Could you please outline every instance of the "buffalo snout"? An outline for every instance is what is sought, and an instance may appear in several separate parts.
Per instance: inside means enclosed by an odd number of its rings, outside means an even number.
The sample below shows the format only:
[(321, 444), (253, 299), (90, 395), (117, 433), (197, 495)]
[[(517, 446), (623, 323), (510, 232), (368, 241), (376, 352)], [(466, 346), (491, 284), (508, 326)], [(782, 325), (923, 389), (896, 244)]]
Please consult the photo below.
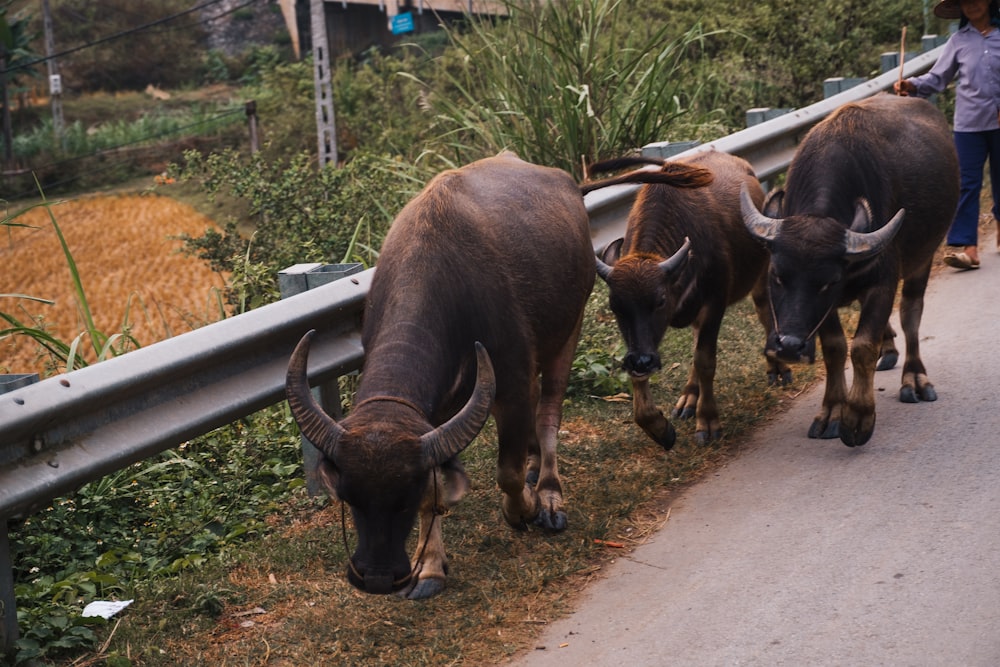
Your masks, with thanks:
[(765, 353), (768, 358), (775, 359), (789, 363), (814, 363), (816, 354), (815, 345), (815, 336), (805, 339), (792, 335), (772, 335), (768, 340)]
[(361, 573), (353, 563), (348, 566), (348, 581), (356, 588), (366, 593), (378, 595), (386, 595), (400, 590), (410, 583), (410, 573), (398, 577), (394, 576), (392, 572), (384, 570), (367, 570)]
[(661, 369), (661, 361), (658, 354), (638, 353), (629, 352), (623, 359), (623, 367), (631, 376), (647, 376)]

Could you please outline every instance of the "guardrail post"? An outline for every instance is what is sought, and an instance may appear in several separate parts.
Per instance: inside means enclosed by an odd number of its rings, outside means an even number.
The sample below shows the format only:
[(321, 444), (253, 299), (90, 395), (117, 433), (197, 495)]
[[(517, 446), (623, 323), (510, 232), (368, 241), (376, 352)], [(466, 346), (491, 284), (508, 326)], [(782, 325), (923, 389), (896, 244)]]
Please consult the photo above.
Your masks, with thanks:
[(13, 578), (12, 565), (10, 554), (7, 518), (3, 518), (0, 528), (0, 656), (11, 653), (14, 645), (19, 636)]
[[(294, 265), (279, 272), (279, 285), (281, 298), (287, 298), (327, 283), (335, 281), (361, 271), (363, 267), (361, 263), (336, 264), (308, 263)], [(320, 454), (316, 447), (303, 436), (301, 444), (307, 491), (310, 496), (321, 496), (322, 490), (315, 473)], [(340, 389), (338, 379), (313, 387), (313, 392), (323, 409), (333, 418), (338, 419), (342, 417)]]
[(824, 80), (823, 88), (824, 90), (824, 99), (832, 97), (849, 89), (867, 82), (869, 79), (858, 77), (832, 77)]
[[(14, 588), (12, 564), (10, 556), (10, 550), (7, 517), (0, 517), (0, 576), (0, 656), (8, 654), (12, 652), (14, 645), (19, 636)], [(0, 375), (0, 395), (39, 381), (38, 374), (17, 374), (15, 375)]]
[(700, 145), (700, 141), (680, 141), (672, 142), (668, 141), (651, 143), (644, 145), (641, 149), (641, 155), (645, 157), (652, 157), (662, 159), (666, 159), (685, 151)]

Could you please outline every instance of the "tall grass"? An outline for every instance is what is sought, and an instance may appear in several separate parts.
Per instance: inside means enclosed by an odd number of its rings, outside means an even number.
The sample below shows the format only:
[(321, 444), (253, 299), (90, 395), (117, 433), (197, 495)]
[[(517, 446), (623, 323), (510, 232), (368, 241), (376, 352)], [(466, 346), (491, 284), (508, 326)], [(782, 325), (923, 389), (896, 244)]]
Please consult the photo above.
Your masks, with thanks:
[[(632, 24), (624, 21), (623, 0), (559, 0), (544, 3), (533, 0), (508, 0), (509, 17), (498, 23), (488, 18), (471, 18), (467, 32), (446, 28), (462, 61), (445, 70), (445, 85), (427, 96), (425, 103), (436, 115), (443, 131), (443, 147), (460, 163), (483, 155), (469, 155), (469, 145), (486, 154), (510, 148), (528, 161), (562, 168), (580, 177), (583, 164), (618, 155), (647, 143), (676, 136), (678, 120), (688, 113), (700, 89), (679, 75), (708, 34), (697, 23), (678, 39), (667, 39), (668, 25), (643, 35)], [(682, 133), (688, 135), (702, 119), (689, 118)]]

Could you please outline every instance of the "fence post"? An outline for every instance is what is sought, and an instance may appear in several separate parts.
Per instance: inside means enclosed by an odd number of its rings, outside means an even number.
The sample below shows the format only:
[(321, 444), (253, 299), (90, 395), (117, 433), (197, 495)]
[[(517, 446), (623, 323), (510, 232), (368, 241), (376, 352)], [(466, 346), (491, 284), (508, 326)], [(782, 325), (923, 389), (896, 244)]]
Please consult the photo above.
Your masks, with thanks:
[(245, 103), (245, 111), (248, 121), (249, 132), (250, 150), (252, 154), (259, 152), (259, 143), (257, 121), (256, 101), (252, 100)]
[[(278, 273), (281, 298), (286, 298), (361, 271), (363, 267), (361, 263), (337, 264), (308, 263), (292, 265)], [(310, 496), (320, 495), (322, 490), (315, 474), (320, 454), (317, 448), (303, 436), (301, 442), (304, 469), (307, 491)], [(339, 383), (336, 379), (313, 388), (313, 392), (324, 411), (335, 419), (340, 419), (342, 416)]]
[[(19, 635), (11, 558), (8, 529), (8, 517), (0, 517), (0, 577), (0, 656), (10, 654)], [(0, 375), (0, 395), (39, 381), (38, 374), (16, 374), (14, 375)], [(5, 460), (4, 454), (0, 451), (0, 462)]]

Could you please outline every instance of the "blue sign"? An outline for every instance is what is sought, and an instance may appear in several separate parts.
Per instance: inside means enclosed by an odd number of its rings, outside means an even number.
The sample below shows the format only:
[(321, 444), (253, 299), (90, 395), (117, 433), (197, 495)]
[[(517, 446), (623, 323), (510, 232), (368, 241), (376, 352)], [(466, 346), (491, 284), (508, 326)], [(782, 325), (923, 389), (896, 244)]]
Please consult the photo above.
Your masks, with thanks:
[(396, 15), (391, 18), (390, 26), (392, 34), (397, 35), (412, 32), (414, 31), (414, 21), (412, 12), (405, 12)]

